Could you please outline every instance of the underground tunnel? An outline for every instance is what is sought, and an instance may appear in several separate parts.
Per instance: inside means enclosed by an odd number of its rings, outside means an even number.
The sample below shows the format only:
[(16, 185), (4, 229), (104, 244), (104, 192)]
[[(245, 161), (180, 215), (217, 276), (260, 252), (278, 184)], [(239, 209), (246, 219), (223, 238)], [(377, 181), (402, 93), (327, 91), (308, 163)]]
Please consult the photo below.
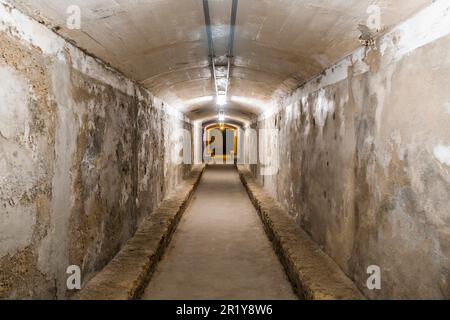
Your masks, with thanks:
[(427, 300), (450, 300), (450, 2), (446, 0), (321, 0), (0, 0), (0, 300)]

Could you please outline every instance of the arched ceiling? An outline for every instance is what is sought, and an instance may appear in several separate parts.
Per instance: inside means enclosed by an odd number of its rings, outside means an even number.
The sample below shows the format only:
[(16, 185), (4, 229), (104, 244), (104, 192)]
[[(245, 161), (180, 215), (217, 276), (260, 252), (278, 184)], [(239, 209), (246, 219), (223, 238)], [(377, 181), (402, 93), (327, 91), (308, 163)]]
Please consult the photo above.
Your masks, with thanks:
[[(217, 111), (214, 101), (215, 90), (208, 54), (208, 46), (202, 0), (3, 0), (52, 27), (58, 26), (58, 32), (66, 38), (73, 40), (82, 48), (102, 59), (128, 76), (149, 88), (155, 95), (184, 112), (193, 120), (209, 120)], [(358, 24), (365, 24), (368, 17), (367, 9), (372, 4), (377, 4), (381, 9), (382, 25), (386, 30), (405, 19), (433, 1), (431, 0), (238, 0), (234, 55), (230, 78), (229, 103), (226, 107), (227, 116), (242, 121), (249, 121), (262, 111), (273, 100), (289, 92), (359, 46)], [(214, 48), (217, 56), (226, 55), (230, 27), (231, 0), (209, 0)], [(67, 9), (70, 5), (77, 5), (81, 8), (82, 18), (81, 30), (70, 30), (66, 27)]]

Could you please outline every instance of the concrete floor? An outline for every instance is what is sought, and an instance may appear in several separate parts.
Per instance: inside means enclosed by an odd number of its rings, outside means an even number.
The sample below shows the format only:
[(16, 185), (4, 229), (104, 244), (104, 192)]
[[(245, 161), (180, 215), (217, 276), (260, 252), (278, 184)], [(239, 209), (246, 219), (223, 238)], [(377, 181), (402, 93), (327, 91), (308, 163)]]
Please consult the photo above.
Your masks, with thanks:
[(143, 299), (250, 299), (297, 299), (283, 269), (273, 250), (255, 210), (233, 166), (219, 166), (208, 167), (189, 207), (184, 215), (169, 247), (144, 294)]

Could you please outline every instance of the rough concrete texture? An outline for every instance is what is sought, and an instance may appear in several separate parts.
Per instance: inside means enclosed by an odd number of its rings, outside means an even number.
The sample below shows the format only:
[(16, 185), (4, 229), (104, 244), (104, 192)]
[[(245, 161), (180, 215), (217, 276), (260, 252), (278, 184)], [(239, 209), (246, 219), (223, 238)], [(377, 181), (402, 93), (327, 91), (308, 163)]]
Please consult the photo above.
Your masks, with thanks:
[[(442, 53), (450, 50), (449, 21), (449, 2), (437, 1), (429, 8), (377, 41), (376, 46), (359, 50), (299, 89), (285, 101), (281, 109), (260, 118), (258, 128), (280, 128), (279, 150), (268, 150), (280, 158), (280, 169), (277, 175), (258, 178), (265, 187), (312, 237), (328, 253), (367, 296), (373, 299), (429, 298), (436, 299), (450, 299), (450, 222), (449, 218), (450, 176), (449, 158), (450, 132), (448, 106), (450, 99), (448, 84), (450, 80), (450, 56)], [(382, 289), (371, 291), (366, 288), (367, 268), (373, 264), (382, 267)]]
[(81, 266), (84, 283), (109, 261), (135, 232), (140, 221), (160, 203), (166, 193), (178, 183), (190, 167), (176, 164), (170, 150), (180, 145), (180, 140), (172, 134), (179, 128), (190, 127), (179, 114), (152, 98), (148, 92), (65, 41), (39, 23), (0, 3), (0, 75), (2, 83), (0, 90), (0, 237), (0, 298), (66, 298), (66, 268), (71, 265)]
[(277, 201), (257, 183), (250, 171), (243, 166), (238, 166), (239, 174), (242, 182), (245, 186), (253, 203), (259, 214), (269, 237), (286, 270), (298, 296), (310, 300), (361, 300), (365, 298), (355, 285), (344, 273), (335, 262), (322, 251), (319, 247), (293, 220)]
[(157, 264), (169, 243), (179, 221), (203, 173), (204, 165), (194, 167), (191, 173), (182, 184), (172, 191), (156, 210), (146, 217), (135, 234), (109, 264), (88, 283), (74, 298), (81, 300), (123, 300), (136, 299), (140, 297), (153, 274)]
[[(230, 117), (244, 125), (262, 111), (252, 128), (280, 128), (280, 142), (266, 153), (281, 160), (278, 175), (258, 177), (261, 183), (369, 298), (450, 298), (450, 222), (448, 214), (450, 190), (449, 61), (450, 35), (450, 4), (448, 0), (381, 1), (383, 36), (326, 69), (321, 69), (359, 46), (357, 24), (366, 22), (368, 5), (375, 1), (262, 1), (240, 1), (229, 97)], [(192, 130), (192, 125), (176, 107), (200, 121), (216, 120), (217, 109), (210, 107), (214, 100), (200, 1), (88, 1), (75, 0), (83, 9), (83, 31), (65, 29), (68, 1), (0, 0), (0, 294), (0, 298), (66, 298), (66, 267), (75, 263), (82, 267), (84, 284), (102, 268), (134, 233), (140, 223), (182, 179), (191, 167), (178, 161), (193, 150), (182, 150), (179, 129)], [(226, 46), (230, 1), (214, 1), (211, 9), (218, 55)], [(77, 43), (175, 103), (166, 106), (143, 87), (76, 47)], [(369, 291), (365, 286), (368, 266), (377, 265), (382, 268), (382, 290)], [(12, 3), (35, 17), (35, 21), (3, 3)], [(253, 137), (244, 136), (244, 145), (258, 143)], [(148, 28), (148, 15), (153, 23), (161, 28)], [(61, 32), (69, 42), (48, 29)], [(321, 70), (319, 77), (303, 82)], [(198, 140), (194, 152), (200, 158)], [(251, 166), (256, 175), (262, 167)], [(301, 84), (292, 94), (283, 95)], [(282, 97), (278, 104), (270, 99)]]
[(235, 169), (234, 165), (212, 165), (208, 166), (191, 203), (181, 221), (165, 255), (158, 266), (152, 279), (142, 298), (157, 300), (173, 299), (177, 300), (206, 299), (246, 300), (253, 299), (297, 299), (283, 269), (275, 254)]

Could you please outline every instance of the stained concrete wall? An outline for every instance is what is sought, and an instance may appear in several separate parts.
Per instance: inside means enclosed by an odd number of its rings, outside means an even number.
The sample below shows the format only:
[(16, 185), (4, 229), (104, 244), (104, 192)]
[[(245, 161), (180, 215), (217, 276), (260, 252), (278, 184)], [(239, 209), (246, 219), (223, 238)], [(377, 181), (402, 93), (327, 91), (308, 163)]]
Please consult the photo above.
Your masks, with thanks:
[[(437, 1), (421, 13), (396, 28), (377, 42), (376, 48), (363, 48), (357, 51), (300, 88), (272, 110), (260, 116), (258, 128), (278, 128), (280, 132), (279, 149), (268, 151), (281, 157), (278, 175), (259, 177), (260, 181), (285, 207), (296, 220), (346, 272), (369, 298), (450, 298), (450, 218), (449, 214), (450, 182), (450, 57), (447, 53), (450, 49), (450, 4), (446, 1)], [(367, 268), (371, 265), (381, 266), (382, 290), (369, 291), (366, 286)]]
[[(181, 165), (179, 159), (182, 155), (182, 139), (174, 133), (182, 129), (190, 129), (190, 125), (182, 115), (151, 96), (147, 91), (78, 49), (41, 25), (13, 9), (0, 4), (0, 253), (0, 298), (66, 298), (71, 294), (66, 291), (66, 268), (70, 265), (78, 265), (82, 268), (83, 282), (87, 281), (110, 260), (133, 234), (142, 218), (151, 212), (180, 181), (189, 169), (190, 165)], [(179, 154), (170, 153), (174, 149), (180, 150)]]

